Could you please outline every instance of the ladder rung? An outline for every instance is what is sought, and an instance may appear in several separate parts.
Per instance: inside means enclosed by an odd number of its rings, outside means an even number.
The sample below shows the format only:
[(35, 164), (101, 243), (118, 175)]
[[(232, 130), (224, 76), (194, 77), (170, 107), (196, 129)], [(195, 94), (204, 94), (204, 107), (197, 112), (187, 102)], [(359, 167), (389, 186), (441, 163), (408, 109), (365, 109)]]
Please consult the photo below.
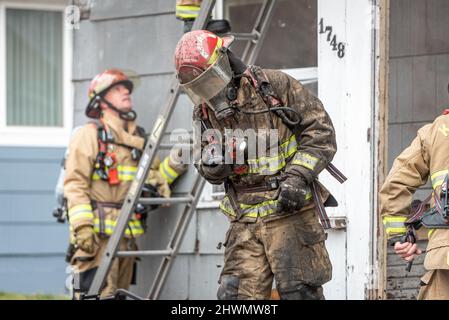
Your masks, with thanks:
[(231, 33), (235, 38), (237, 40), (243, 40), (247, 41), (252, 40), (257, 40), (259, 37), (259, 35), (255, 33)]
[(118, 257), (125, 257), (144, 256), (170, 256), (174, 253), (173, 252), (172, 250), (146, 250), (142, 251), (118, 251), (116, 255)]
[(165, 150), (175, 148), (173, 147), (189, 148), (189, 149), (193, 147), (193, 144), (188, 143), (182, 144), (184, 143), (161, 143), (159, 148)]
[(191, 196), (187, 196), (189, 197), (182, 197), (166, 198), (160, 197), (162, 198), (139, 198), (139, 202), (143, 204), (151, 205), (171, 203), (190, 203), (195, 199)]

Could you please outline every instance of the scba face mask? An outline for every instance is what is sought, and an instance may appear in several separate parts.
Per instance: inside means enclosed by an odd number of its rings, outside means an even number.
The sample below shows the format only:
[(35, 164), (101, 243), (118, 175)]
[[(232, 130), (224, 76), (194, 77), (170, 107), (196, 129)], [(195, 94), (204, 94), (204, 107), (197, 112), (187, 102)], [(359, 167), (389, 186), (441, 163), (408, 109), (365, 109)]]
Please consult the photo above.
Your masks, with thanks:
[(233, 86), (231, 81), (226, 88), (221, 91), (214, 97), (205, 103), (213, 110), (216, 117), (219, 120), (225, 119), (235, 114), (236, 110), (234, 106), (232, 105), (232, 101), (236, 100), (237, 96), (237, 88)]
[(221, 120), (231, 116), (235, 112), (234, 108), (229, 102), (236, 99), (237, 94), (232, 82), (233, 74), (229, 61), (226, 48), (221, 48), (219, 51), (219, 56), (216, 62), (199, 76), (193, 80), (181, 86), (196, 106), (206, 103), (214, 112), (217, 119)]

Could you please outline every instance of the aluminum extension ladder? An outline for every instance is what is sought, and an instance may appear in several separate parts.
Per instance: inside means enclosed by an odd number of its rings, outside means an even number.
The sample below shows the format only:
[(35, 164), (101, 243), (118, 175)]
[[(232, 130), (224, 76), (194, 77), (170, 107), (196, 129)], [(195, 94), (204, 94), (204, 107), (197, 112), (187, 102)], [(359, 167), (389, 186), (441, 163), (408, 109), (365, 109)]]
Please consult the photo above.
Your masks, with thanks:
[[(158, 299), (163, 289), (173, 262), (177, 255), (188, 226), (204, 187), (205, 181), (197, 172), (188, 196), (171, 198), (140, 198), (141, 191), (152, 163), (159, 148), (166, 147), (160, 143), (172, 114), (180, 93), (179, 81), (174, 77), (169, 92), (169, 97), (160, 112), (144, 149), (135, 178), (124, 201), (116, 226), (108, 242), (107, 246), (86, 297), (98, 297), (111, 266), (112, 260), (116, 257), (145, 256), (162, 256), (163, 258), (147, 296), (148, 299)], [(184, 210), (177, 223), (167, 246), (166, 250), (132, 251), (118, 251), (119, 245), (132, 215), (135, 207), (138, 202), (149, 205), (170, 203), (185, 204)], [(241, 34), (234, 34), (236, 40), (246, 40), (247, 44), (241, 59), (247, 64), (255, 63), (268, 29), (276, 0), (265, 0), (263, 3), (251, 33)], [(202, 2), (198, 18), (194, 22), (192, 30), (204, 29), (215, 5), (215, 0), (206, 0)]]

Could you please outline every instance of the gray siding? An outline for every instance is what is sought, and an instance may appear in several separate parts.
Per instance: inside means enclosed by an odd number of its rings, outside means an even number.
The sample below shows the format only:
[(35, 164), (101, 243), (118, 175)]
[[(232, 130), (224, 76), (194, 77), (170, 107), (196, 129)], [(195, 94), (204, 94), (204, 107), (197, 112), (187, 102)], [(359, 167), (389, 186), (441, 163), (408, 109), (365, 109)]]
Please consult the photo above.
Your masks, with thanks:
[(54, 189), (59, 172), (60, 163), (64, 150), (60, 148), (8, 148), (2, 147), (0, 151), (0, 205), (0, 291), (4, 291), (24, 293), (42, 293), (65, 294), (66, 265), (64, 259), (68, 236), (68, 226), (56, 223), (51, 214), (52, 210), (55, 205)]
[[(140, 75), (140, 82), (133, 95), (134, 106), (138, 114), (138, 123), (148, 131), (152, 129), (157, 113), (166, 100), (174, 69), (173, 54), (177, 42), (182, 35), (183, 25), (174, 15), (175, 1), (158, 0), (154, 1), (132, 1), (105, 0), (94, 2), (90, 12), (90, 18), (81, 22), (80, 29), (74, 32), (74, 55), (73, 80), (75, 87), (75, 126), (85, 122), (84, 109), (87, 102), (87, 89), (91, 78), (106, 68), (115, 67), (133, 71)], [(223, 252), (215, 247), (222, 242), (228, 225), (225, 218), (215, 210), (198, 210), (190, 223), (180, 254), (176, 259), (161, 298), (166, 299), (215, 299), (218, 276), (221, 269)], [(180, 212), (179, 206), (172, 206), (167, 209), (159, 209), (151, 213), (148, 222), (147, 234), (139, 240), (139, 249), (165, 249)], [(141, 295), (146, 295), (159, 265), (160, 258), (141, 258), (138, 267), (138, 285), (131, 289)], [(168, 129), (182, 128), (190, 131), (192, 106), (186, 96), (181, 96)], [(188, 191), (195, 171), (192, 166), (187, 174), (176, 183), (174, 196), (181, 195)]]
[[(447, 35), (449, 28), (449, 2), (445, 0), (395, 0), (390, 2), (391, 6), (390, 19), (390, 74), (389, 87), (390, 91), (388, 161), (390, 169), (394, 160), (410, 143), (416, 136), (417, 130), (425, 124), (433, 121), (448, 105), (447, 87), (449, 79), (449, 43)], [(424, 272), (422, 258), (415, 262), (411, 273), (407, 274), (405, 270), (405, 264), (396, 257), (390, 248), (388, 253), (387, 290), (387, 296), (392, 299), (405, 299), (416, 298), (418, 290), (419, 278)], [(430, 184), (417, 191), (416, 198), (424, 199), (430, 191)], [(425, 247), (425, 241), (420, 246)]]
[[(224, 241), (225, 232), (228, 224), (226, 218), (216, 210), (199, 209), (190, 224), (179, 254), (176, 259), (160, 299), (215, 299), (218, 286), (217, 282), (223, 263), (223, 248), (218, 249), (218, 244)], [(150, 220), (148, 233), (140, 243), (140, 247), (156, 249), (165, 249), (172, 225), (179, 213), (168, 210), (164, 212), (155, 213)], [(138, 286), (134, 288), (135, 292), (143, 296), (147, 294), (160, 262), (160, 258), (144, 258), (139, 263)]]

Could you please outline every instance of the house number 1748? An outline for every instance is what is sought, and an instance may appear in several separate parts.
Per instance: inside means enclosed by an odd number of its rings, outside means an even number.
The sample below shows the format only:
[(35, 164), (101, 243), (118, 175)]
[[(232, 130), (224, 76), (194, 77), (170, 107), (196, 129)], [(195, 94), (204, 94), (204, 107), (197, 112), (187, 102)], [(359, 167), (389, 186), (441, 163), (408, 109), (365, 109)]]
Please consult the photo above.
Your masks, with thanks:
[(332, 26), (324, 26), (323, 18), (321, 18), (319, 24), (319, 35), (328, 33), (327, 34), (327, 42), (329, 42), (331, 47), (333, 51), (337, 51), (337, 54), (339, 58), (343, 58), (345, 55), (345, 44), (341, 42), (337, 42), (337, 36), (335, 33), (333, 36), (333, 30)]

